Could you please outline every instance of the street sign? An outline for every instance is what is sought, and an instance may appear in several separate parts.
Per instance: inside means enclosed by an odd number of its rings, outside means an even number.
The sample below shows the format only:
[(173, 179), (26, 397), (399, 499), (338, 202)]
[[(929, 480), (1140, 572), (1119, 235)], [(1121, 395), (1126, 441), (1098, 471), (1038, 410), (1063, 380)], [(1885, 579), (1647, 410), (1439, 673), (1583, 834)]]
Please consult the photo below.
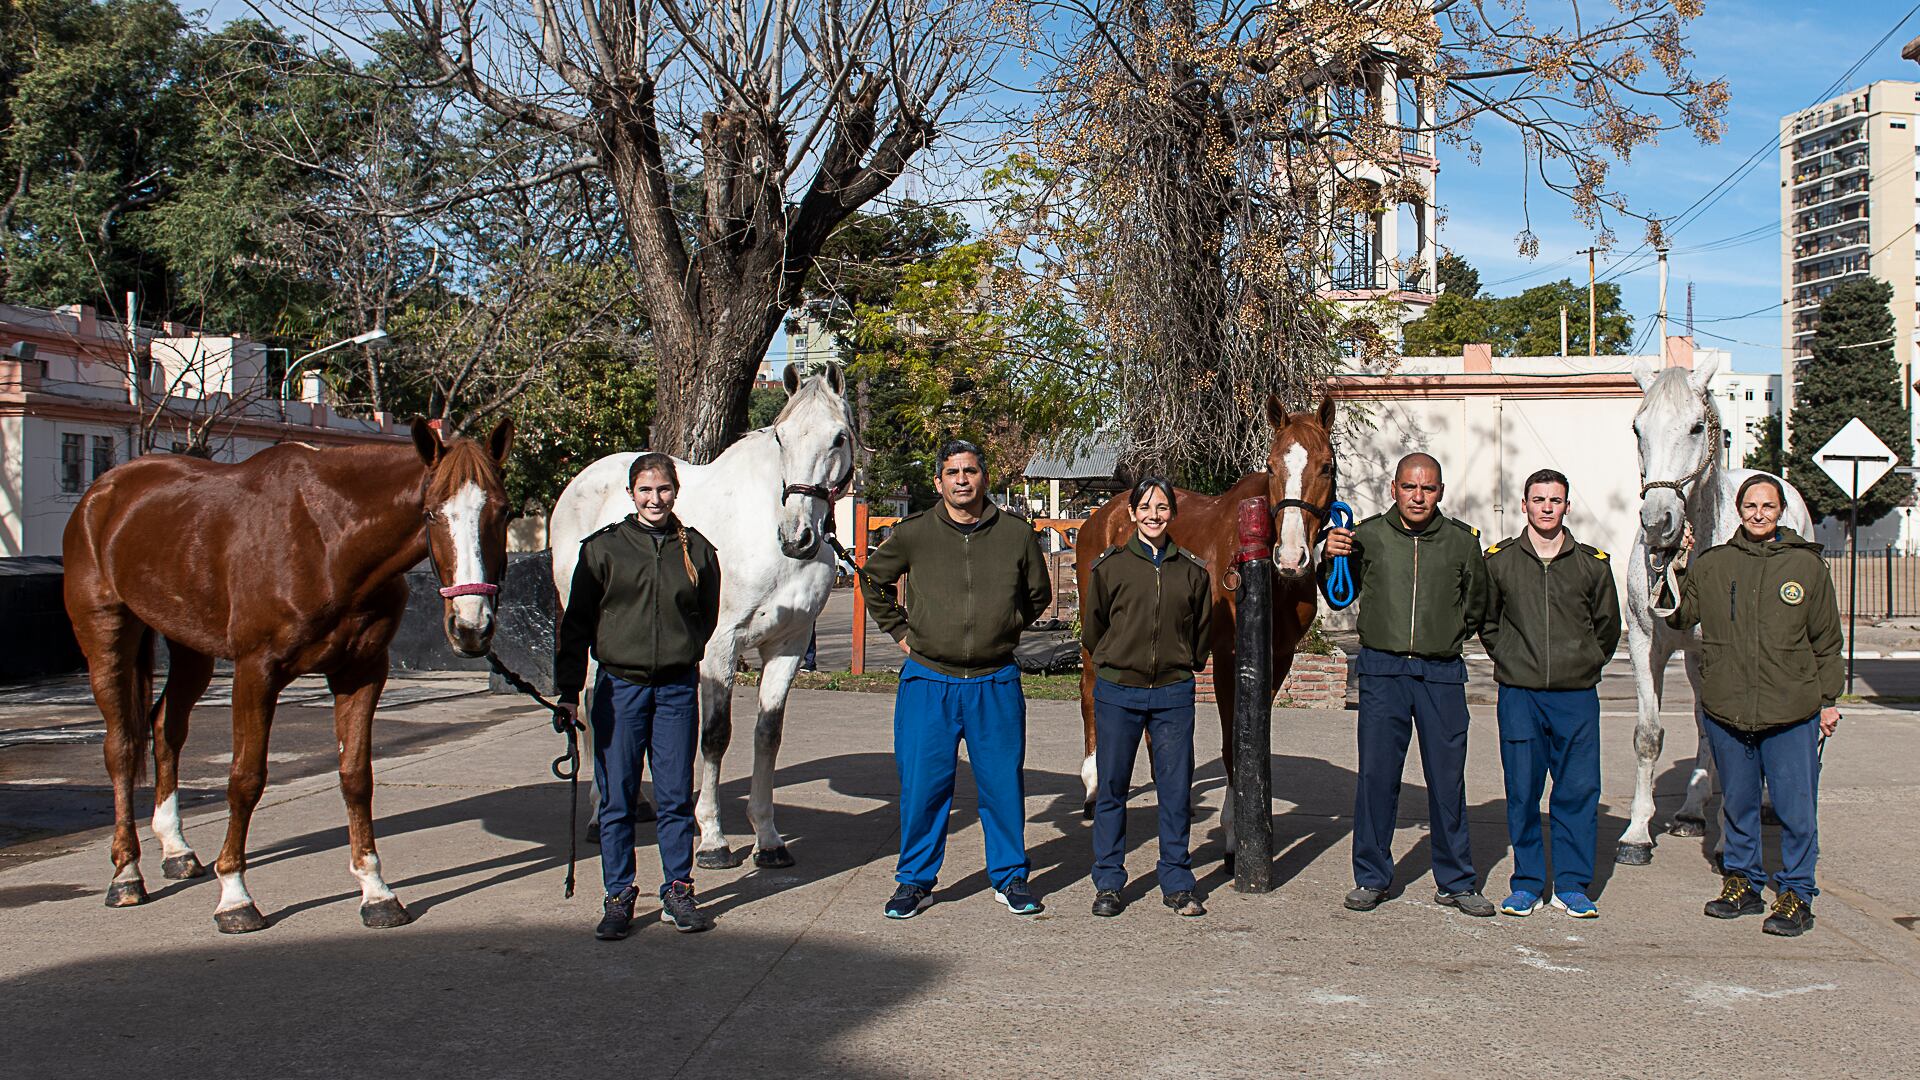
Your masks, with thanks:
[(1841, 492), (1857, 498), (1893, 469), (1897, 462), (1894, 454), (1859, 417), (1854, 417), (1814, 454), (1814, 460)]

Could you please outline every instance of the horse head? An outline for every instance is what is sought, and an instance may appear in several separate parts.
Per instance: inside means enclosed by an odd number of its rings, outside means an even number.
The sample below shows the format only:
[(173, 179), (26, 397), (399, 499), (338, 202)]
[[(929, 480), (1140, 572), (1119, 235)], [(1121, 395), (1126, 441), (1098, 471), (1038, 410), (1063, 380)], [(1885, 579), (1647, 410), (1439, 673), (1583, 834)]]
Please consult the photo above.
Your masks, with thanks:
[(427, 469), (423, 507), (429, 558), (440, 581), (444, 607), (444, 628), (451, 647), (460, 655), (473, 658), (487, 653), (497, 624), (493, 614), (506, 562), (508, 503), (502, 468), (513, 436), (513, 423), (505, 418), (495, 426), (484, 444), (464, 437), (446, 441), (424, 419), (414, 419), (411, 437)]
[(1720, 362), (1717, 355), (1708, 353), (1697, 368), (1659, 367), (1649, 361), (1636, 361), (1632, 372), (1645, 397), (1633, 420), (1639, 452), (1641, 481), (1641, 529), (1649, 551), (1675, 551), (1680, 545), (1686, 520), (1686, 505), (1700, 485), (1711, 482), (1721, 447), (1721, 420), (1707, 387)]
[(1269, 395), (1266, 412), (1272, 431), (1267, 461), (1269, 503), (1274, 511), (1276, 540), (1273, 553), (1274, 568), (1282, 579), (1301, 579), (1313, 573), (1314, 543), (1327, 521), (1329, 507), (1337, 497), (1337, 472), (1331, 439), (1335, 411), (1332, 397), (1326, 396), (1315, 411), (1289, 412), (1277, 396)]
[(828, 365), (819, 373), (804, 377), (797, 363), (788, 363), (783, 377), (790, 399), (771, 427), (779, 456), (782, 507), (777, 528), (781, 551), (789, 558), (804, 561), (814, 559), (830, 526), (834, 502), (850, 485), (854, 469), (854, 431), (851, 411), (845, 398), (844, 375), (838, 365)]

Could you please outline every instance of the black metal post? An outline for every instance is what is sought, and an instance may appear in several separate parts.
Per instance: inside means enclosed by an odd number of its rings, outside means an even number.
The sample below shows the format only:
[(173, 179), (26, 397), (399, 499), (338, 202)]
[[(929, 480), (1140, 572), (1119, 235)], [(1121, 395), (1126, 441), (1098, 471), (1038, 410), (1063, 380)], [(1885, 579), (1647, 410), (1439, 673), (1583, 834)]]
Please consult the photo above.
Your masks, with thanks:
[(1849, 591), (1847, 641), (1847, 669), (1846, 692), (1849, 696), (1853, 693), (1855, 662), (1855, 646), (1857, 607), (1857, 567), (1859, 551), (1858, 538), (1858, 524), (1859, 460), (1852, 461), (1853, 476), (1850, 492), (1849, 530), (1850, 534)]
[(1892, 619), (1894, 610), (1893, 587), (1893, 545), (1889, 544), (1885, 549), (1883, 561), (1883, 575), (1885, 582), (1885, 589), (1886, 605), (1884, 618)]
[(1234, 564), (1238, 579), (1235, 612), (1236, 652), (1233, 729), (1236, 856), (1234, 862), (1234, 887), (1238, 892), (1263, 893), (1272, 888), (1273, 846), (1270, 779), (1272, 679), (1272, 522), (1265, 497), (1243, 500), (1238, 507), (1239, 550)]

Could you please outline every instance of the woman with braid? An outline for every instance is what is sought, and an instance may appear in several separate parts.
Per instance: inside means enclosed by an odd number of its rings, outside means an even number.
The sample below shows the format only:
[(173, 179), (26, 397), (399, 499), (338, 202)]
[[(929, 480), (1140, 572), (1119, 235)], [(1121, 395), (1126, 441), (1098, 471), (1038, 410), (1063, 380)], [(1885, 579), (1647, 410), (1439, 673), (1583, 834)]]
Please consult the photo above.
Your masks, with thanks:
[(595, 936), (618, 941), (628, 934), (636, 905), (634, 827), (643, 763), (650, 767), (657, 812), (657, 838), (665, 878), (659, 891), (665, 919), (682, 933), (709, 929), (712, 920), (697, 910), (691, 877), (694, 843), (693, 761), (697, 740), (697, 666), (718, 620), (721, 580), (716, 550), (700, 533), (685, 526), (672, 511), (679, 485), (672, 458), (651, 452), (633, 460), (628, 483), (636, 513), (585, 538), (556, 643), (555, 683), (561, 701), (576, 717), (590, 649), (599, 666), (591, 710), (596, 776), (602, 794), (599, 815), (605, 910)]

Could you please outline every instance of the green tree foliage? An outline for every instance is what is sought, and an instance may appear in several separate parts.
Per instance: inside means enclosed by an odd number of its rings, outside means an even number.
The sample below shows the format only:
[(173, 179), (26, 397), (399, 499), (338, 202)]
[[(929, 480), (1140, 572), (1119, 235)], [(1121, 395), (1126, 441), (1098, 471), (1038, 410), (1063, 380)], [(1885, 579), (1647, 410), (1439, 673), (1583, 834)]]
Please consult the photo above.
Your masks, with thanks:
[[(1568, 318), (1568, 353), (1578, 356), (1587, 353), (1587, 288), (1568, 279), (1530, 288), (1515, 296), (1495, 297), (1479, 293), (1479, 274), (1463, 260), (1451, 255), (1440, 259), (1440, 280), (1450, 283), (1425, 315), (1404, 327), (1405, 354), (1419, 356), (1459, 356), (1466, 344), (1489, 343), (1495, 355), (1522, 356), (1558, 355), (1560, 348), (1560, 311), (1565, 306)], [(1632, 318), (1625, 311), (1618, 283), (1602, 283), (1596, 289), (1598, 354), (1624, 355), (1632, 344)]]
[(1759, 470), (1779, 475), (1785, 466), (1781, 440), (1781, 423), (1778, 413), (1771, 413), (1761, 421), (1756, 446), (1747, 453), (1742, 463), (1743, 468)]
[(516, 423), (515, 446), (507, 467), (508, 494), (515, 508), (531, 506), (551, 508), (568, 482), (582, 469), (609, 453), (645, 448), (655, 403), (655, 377), (652, 367), (605, 350), (591, 349), (569, 362), (548, 368), (513, 403), (510, 411)]
[[(1910, 426), (1894, 350), (1895, 324), (1889, 306), (1894, 290), (1878, 279), (1860, 278), (1841, 283), (1821, 303), (1819, 324), (1811, 344), (1812, 356), (1803, 369), (1794, 396), (1787, 475), (1805, 498), (1816, 520), (1846, 520), (1849, 510), (1847, 495), (1814, 462), (1813, 453), (1856, 415), (1897, 455), (1899, 465), (1911, 464)], [(1859, 525), (1870, 525), (1906, 501), (1912, 490), (1911, 477), (1892, 473), (1875, 485), (1859, 501)]]

